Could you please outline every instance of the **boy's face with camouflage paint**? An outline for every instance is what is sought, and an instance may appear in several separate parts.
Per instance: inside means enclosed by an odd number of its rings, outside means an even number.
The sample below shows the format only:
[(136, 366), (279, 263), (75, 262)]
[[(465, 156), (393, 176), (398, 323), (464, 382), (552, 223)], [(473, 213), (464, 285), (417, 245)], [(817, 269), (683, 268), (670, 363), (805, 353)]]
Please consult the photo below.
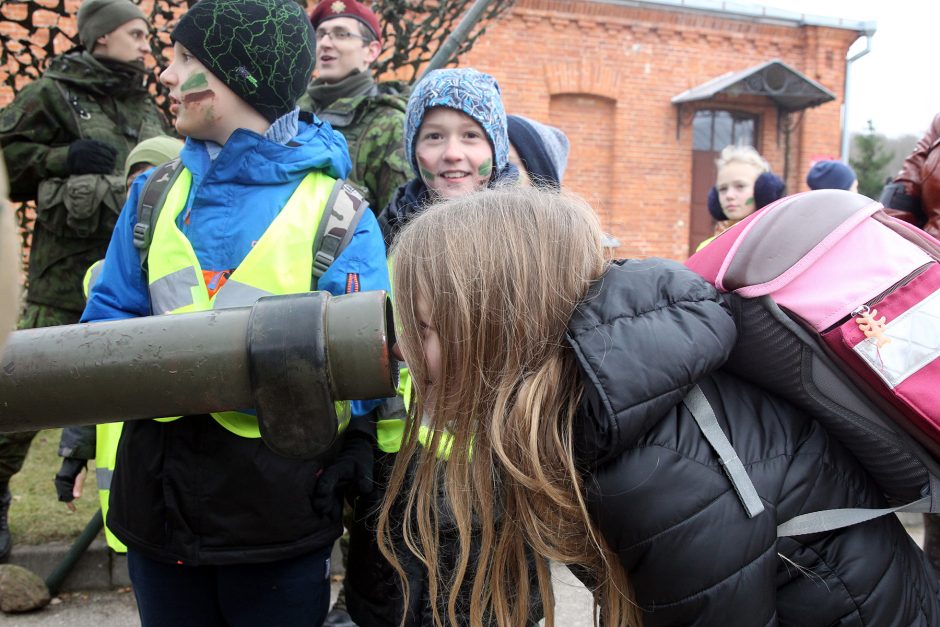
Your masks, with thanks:
[(183, 136), (224, 144), (237, 126), (231, 125), (231, 120), (236, 119), (238, 110), (246, 104), (212, 73), (181, 44), (174, 43), (174, 59), (160, 75), (160, 82), (168, 87), (171, 104), (170, 111), (175, 117), (175, 129)]
[(482, 188), (489, 182), (493, 168), (493, 152), (488, 139), (481, 125), (464, 113), (445, 107), (437, 107), (427, 111), (418, 131), (415, 146), (415, 154), (421, 175), (427, 187), (443, 198), (453, 198), (460, 197)]

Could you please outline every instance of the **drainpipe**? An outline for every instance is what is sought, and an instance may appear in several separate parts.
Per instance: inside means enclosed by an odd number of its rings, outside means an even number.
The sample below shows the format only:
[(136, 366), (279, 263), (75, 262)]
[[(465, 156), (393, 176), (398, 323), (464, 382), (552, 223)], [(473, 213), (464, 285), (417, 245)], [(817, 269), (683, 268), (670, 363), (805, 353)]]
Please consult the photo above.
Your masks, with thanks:
[(866, 38), (866, 48), (851, 57), (846, 59), (846, 65), (844, 89), (843, 120), (841, 131), (841, 143), (840, 152), (842, 161), (848, 164), (849, 158), (849, 140), (850, 138), (848, 130), (849, 92), (851, 84), (852, 68), (852, 64), (862, 57), (868, 54), (871, 50), (872, 37), (876, 31), (873, 25), (864, 31), (864, 35)]

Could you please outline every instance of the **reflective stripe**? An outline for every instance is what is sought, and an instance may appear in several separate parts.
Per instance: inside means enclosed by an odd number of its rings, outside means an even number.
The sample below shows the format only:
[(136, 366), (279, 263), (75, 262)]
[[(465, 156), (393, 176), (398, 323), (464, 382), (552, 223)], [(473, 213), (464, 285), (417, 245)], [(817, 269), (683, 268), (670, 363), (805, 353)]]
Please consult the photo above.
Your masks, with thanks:
[(156, 314), (165, 314), (194, 304), (193, 288), (199, 287), (200, 283), (193, 267), (185, 267), (172, 273), (151, 282), (149, 286), (152, 311)]
[(273, 295), (271, 292), (240, 282), (230, 279), (216, 292), (213, 302), (213, 308), (217, 309), (238, 307), (250, 305), (256, 302), (260, 298)]
[(103, 268), (104, 259), (102, 259), (97, 261), (89, 267), (85, 274), (83, 281), (83, 292), (86, 299), (88, 298), (92, 287), (96, 284)]
[(107, 423), (96, 425), (96, 476), (100, 505), (105, 525), (104, 530), (107, 543), (110, 548), (119, 553), (127, 553), (127, 548), (111, 531), (106, 524), (109, 505), (110, 488), (116, 463), (117, 450), (124, 423)]
[(879, 349), (875, 343), (866, 339), (855, 346), (854, 350), (889, 387), (893, 388), (901, 384), (906, 379), (940, 356), (940, 291), (929, 296), (892, 320), (886, 326), (884, 333), (891, 341)]
[(113, 473), (112, 469), (97, 467), (96, 470), (96, 475), (97, 485), (99, 490), (110, 490)]
[[(448, 460), (452, 450), (454, 438), (452, 434), (445, 430), (440, 432), (440, 437), (435, 455), (440, 459)], [(423, 424), (419, 427), (418, 440), (426, 449), (431, 446), (435, 431)], [(471, 442), (471, 455), (472, 453), (472, 440)]]
[(377, 421), (376, 426), (377, 444), (380, 451), (387, 453), (396, 453), (400, 450), (406, 424), (404, 419), (392, 418)]

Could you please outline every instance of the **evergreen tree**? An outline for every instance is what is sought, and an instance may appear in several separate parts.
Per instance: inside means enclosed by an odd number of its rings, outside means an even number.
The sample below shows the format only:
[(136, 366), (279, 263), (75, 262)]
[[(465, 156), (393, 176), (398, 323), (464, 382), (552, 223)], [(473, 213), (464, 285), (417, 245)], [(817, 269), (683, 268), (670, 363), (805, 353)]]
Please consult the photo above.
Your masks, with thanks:
[(856, 172), (858, 179), (858, 192), (873, 199), (878, 198), (889, 174), (886, 166), (892, 161), (894, 154), (885, 150), (885, 137), (876, 134), (873, 123), (870, 119), (867, 123), (867, 133), (854, 136), (855, 148), (852, 152), (854, 156), (850, 160), (850, 164)]

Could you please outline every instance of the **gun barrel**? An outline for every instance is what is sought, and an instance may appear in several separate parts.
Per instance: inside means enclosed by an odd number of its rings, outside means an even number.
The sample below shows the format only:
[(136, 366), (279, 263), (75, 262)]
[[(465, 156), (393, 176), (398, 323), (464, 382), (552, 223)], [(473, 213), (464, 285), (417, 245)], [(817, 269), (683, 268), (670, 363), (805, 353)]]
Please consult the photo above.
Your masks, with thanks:
[(320, 454), (334, 442), (339, 422), (334, 401), (391, 397), (396, 391), (398, 366), (390, 354), (394, 336), (391, 306), (386, 292), (374, 291), (333, 297), (324, 291), (262, 298), (249, 307), (22, 330), (11, 333), (0, 357), (0, 433), (79, 425), (245, 410), (255, 410), (261, 435), (268, 447), (285, 456), (305, 458)]
[(247, 330), (251, 307), (166, 316), (156, 316), (15, 331), (9, 337), (0, 362), (0, 432), (7, 432), (202, 413), (254, 407), (248, 372)]

